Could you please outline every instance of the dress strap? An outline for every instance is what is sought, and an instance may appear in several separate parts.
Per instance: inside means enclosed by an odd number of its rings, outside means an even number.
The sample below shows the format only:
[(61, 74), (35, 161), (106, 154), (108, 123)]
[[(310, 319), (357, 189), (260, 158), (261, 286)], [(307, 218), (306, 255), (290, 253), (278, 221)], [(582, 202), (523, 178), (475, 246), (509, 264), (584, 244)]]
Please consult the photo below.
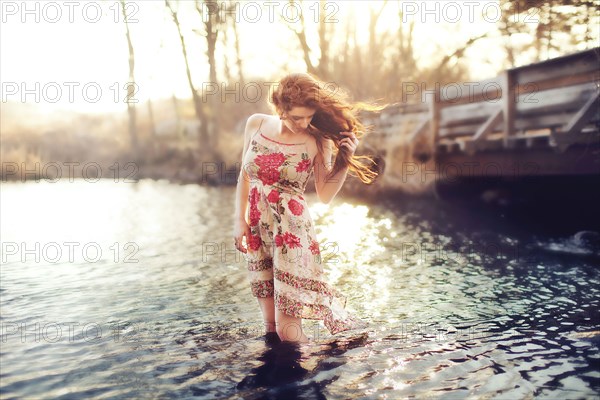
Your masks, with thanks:
[(257, 135), (260, 131), (260, 129), (264, 120), (264, 119), (265, 118), (261, 119), (259, 126), (256, 132), (253, 134), (251, 139), (254, 139), (255, 135), (256, 137)]

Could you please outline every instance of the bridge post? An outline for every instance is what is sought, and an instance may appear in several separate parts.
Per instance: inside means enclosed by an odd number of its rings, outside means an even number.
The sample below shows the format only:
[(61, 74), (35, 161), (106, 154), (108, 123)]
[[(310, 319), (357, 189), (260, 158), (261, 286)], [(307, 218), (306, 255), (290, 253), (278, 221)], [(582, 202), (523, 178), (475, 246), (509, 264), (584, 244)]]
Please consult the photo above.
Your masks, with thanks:
[(433, 99), (426, 100), (428, 107), (429, 112), (430, 130), (430, 136), (433, 140), (433, 157), (437, 152), (437, 146), (439, 139), (440, 112), (441, 103), (440, 94), (440, 89), (436, 84), (436, 87), (433, 91)]
[(502, 87), (502, 91), (503, 117), (504, 121), (503, 144), (503, 148), (508, 148), (509, 137), (511, 137), (514, 133), (514, 126), (516, 110), (517, 95), (518, 95), (515, 89), (515, 74), (514, 70), (509, 69), (504, 71), (501, 77)]

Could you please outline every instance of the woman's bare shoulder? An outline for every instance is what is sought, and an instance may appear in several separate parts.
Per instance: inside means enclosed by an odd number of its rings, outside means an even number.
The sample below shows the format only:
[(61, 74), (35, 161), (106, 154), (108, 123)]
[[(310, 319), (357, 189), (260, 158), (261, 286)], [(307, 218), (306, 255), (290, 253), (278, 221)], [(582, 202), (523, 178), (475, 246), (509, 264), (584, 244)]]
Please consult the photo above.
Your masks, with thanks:
[(269, 115), (260, 113), (254, 113), (248, 117), (246, 121), (245, 132), (246, 141), (261, 127), (265, 125), (270, 117)]
[(266, 121), (271, 118), (271, 116), (266, 114), (259, 113), (255, 113), (251, 115), (250, 115), (247, 120), (247, 124), (252, 125), (256, 125), (260, 124), (261, 121)]

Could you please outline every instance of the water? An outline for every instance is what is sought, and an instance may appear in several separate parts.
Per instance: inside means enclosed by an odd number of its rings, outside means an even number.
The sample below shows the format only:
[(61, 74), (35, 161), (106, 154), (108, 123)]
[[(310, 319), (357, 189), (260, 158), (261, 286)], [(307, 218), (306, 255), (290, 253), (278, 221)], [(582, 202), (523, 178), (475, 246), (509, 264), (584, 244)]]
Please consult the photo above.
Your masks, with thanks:
[(2, 266), (0, 280), (2, 340), (0, 382), (1, 398), (104, 399), (135, 398), (299, 398), (310, 399), (385, 398), (582, 399), (597, 398), (600, 392), (598, 232), (582, 230), (552, 235), (530, 231), (493, 213), (468, 210), (428, 200), (384, 200), (375, 205), (339, 197), (330, 205), (319, 204), (314, 194), (306, 195), (323, 249), (329, 281), (349, 296), (348, 306), (370, 324), (367, 329), (332, 336), (317, 323), (305, 320), (305, 328), (314, 343), (304, 346), (269, 345), (263, 340), (258, 305), (251, 296), (241, 255), (234, 252), (231, 235), (234, 188), (214, 188), (143, 180), (137, 183), (109, 182), (3, 183), (1, 189)]

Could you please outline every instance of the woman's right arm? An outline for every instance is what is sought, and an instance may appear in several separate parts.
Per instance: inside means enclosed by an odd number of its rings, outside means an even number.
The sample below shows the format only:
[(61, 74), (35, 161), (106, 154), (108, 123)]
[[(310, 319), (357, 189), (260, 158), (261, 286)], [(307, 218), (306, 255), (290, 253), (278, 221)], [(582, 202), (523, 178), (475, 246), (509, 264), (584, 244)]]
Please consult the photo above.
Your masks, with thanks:
[(242, 241), (245, 235), (247, 244), (250, 234), (250, 229), (246, 219), (248, 203), (249, 185), (250, 178), (248, 177), (244, 163), (244, 158), (247, 151), (252, 134), (258, 129), (261, 119), (260, 115), (254, 114), (248, 118), (245, 129), (243, 150), (242, 155), (241, 170), (237, 181), (235, 210), (234, 221), (234, 237), (237, 249), (245, 254), (248, 250), (243, 246)]

